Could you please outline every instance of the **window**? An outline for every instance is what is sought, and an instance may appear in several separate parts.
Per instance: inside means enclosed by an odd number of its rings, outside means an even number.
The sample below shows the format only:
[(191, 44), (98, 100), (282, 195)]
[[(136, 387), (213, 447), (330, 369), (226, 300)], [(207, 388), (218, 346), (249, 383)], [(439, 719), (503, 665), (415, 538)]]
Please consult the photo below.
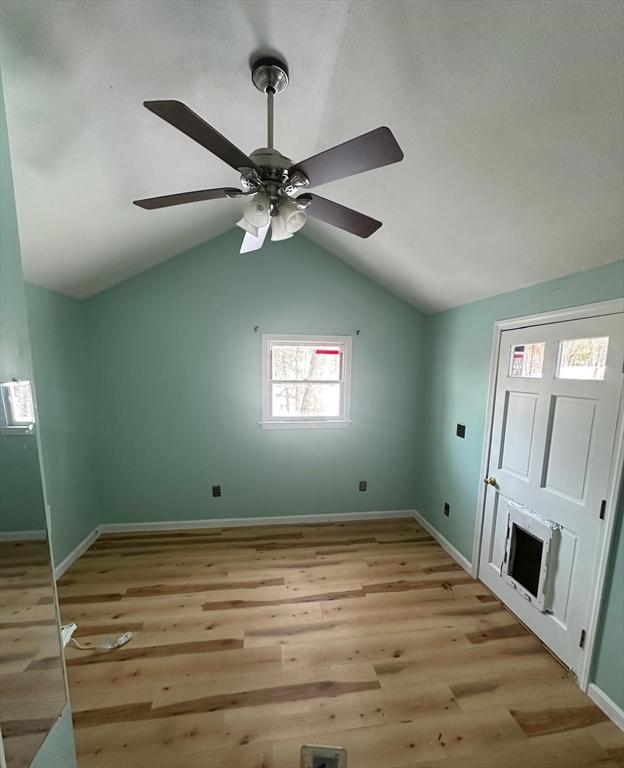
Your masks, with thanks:
[(511, 354), (509, 375), (512, 377), (537, 378), (541, 378), (542, 375), (545, 345), (544, 341), (537, 343), (532, 343), (516, 345), (512, 347)]
[(262, 417), (261, 425), (265, 428), (320, 427), (349, 427), (351, 336), (316, 336), (262, 335), (263, 396)]
[(605, 376), (607, 354), (609, 338), (604, 337), (573, 339), (560, 341), (557, 378), (566, 379), (603, 380)]
[(30, 381), (22, 380), (1, 383), (2, 419), (2, 427), (11, 431), (28, 432), (32, 431), (35, 421), (34, 403)]

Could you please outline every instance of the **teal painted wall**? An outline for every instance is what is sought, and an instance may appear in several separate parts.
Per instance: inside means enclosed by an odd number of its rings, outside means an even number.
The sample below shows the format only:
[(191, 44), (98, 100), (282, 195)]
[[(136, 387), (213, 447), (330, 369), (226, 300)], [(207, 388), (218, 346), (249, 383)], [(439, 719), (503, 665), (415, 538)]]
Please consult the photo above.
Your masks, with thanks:
[[(238, 254), (242, 234), (237, 230), (225, 234), (86, 301), (89, 318), (102, 515), (105, 522), (185, 520), (205, 518), (348, 512), (412, 508), (417, 489), (413, 458), (421, 442), (423, 315), (300, 235), (251, 254)], [(261, 399), (261, 332), (320, 333), (351, 333), (361, 329), (353, 344), (352, 426), (347, 429), (263, 430), (259, 427)], [(223, 497), (213, 499), (210, 485), (222, 484)], [(369, 492), (358, 493), (357, 481), (366, 478)]]
[[(416, 507), (444, 536), (471, 560), (478, 493), (481, 481), (480, 466), (484, 432), (494, 322), (499, 320), (624, 296), (624, 261), (616, 261), (611, 264), (477, 302), (430, 316), (426, 320), (428, 378), (425, 393), (425, 431), (419, 463), (422, 472)], [(607, 688), (618, 704), (624, 708), (624, 692), (612, 670), (618, 669), (619, 681), (624, 675), (624, 610), (621, 574), (622, 558), (621, 553), (609, 575), (602, 620), (609, 630), (602, 633), (595, 676), (608, 684)], [(455, 436), (456, 422), (466, 423), (466, 438), (461, 440)], [(622, 552), (622, 529), (614, 542), (614, 551)], [(450, 503), (451, 514), (447, 519), (443, 514), (443, 501)]]
[(39, 459), (36, 437), (32, 435), (14, 435), (0, 434), (0, 532), (34, 531), (41, 532), (45, 530), (45, 505), (42, 488)]
[[(6, 127), (2, 85), (0, 79), (0, 380), (4, 381), (11, 377), (28, 378), (32, 375), (25, 294), (11, 171), (8, 138)], [(68, 704), (62, 717), (51, 730), (43, 744), (34, 763), (36, 768), (76, 768), (74, 741), (70, 709)]]
[(51, 291), (28, 285), (26, 291), (34, 372), (38, 395), (39, 426), (47, 496), (52, 522), (51, 538), (54, 562), (58, 564), (99, 524), (100, 518), (90, 382), (89, 353), (84, 304)]
[(30, 768), (77, 768), (71, 710), (67, 704), (60, 718), (50, 732), (47, 738), (35, 758)]

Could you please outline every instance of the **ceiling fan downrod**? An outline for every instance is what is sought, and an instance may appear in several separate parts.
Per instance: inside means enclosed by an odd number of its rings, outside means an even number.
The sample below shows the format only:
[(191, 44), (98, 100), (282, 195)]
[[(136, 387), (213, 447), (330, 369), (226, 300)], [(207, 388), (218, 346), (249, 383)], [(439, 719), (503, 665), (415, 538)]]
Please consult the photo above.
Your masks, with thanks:
[(274, 97), (275, 93), (274, 88), (271, 86), (267, 88), (267, 147), (270, 149), (274, 149)]
[(252, 80), (256, 88), (267, 95), (267, 148), (274, 149), (274, 97), (286, 89), (289, 81), (287, 65), (281, 60), (274, 57), (263, 57), (252, 63)]

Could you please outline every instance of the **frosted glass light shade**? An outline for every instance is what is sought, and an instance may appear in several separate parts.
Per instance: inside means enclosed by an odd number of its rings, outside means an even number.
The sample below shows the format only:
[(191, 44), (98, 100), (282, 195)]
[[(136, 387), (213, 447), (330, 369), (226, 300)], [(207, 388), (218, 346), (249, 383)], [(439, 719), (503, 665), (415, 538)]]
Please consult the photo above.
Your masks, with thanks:
[(238, 226), (250, 234), (255, 235), (253, 236), (258, 237), (259, 228), (250, 223), (244, 216), (242, 219), (237, 222), (237, 226)]
[(261, 228), (267, 225), (270, 220), (270, 203), (267, 195), (263, 193), (257, 193), (250, 201), (246, 203), (243, 209), (243, 219), (245, 219), (252, 225), (257, 228)]
[(302, 228), (307, 219), (306, 214), (300, 210), (298, 206), (292, 200), (283, 200), (279, 207), (280, 215), (283, 217), (286, 229), (291, 234), (296, 232)]
[(284, 240), (292, 237), (292, 233), (287, 230), (285, 221), (280, 212), (277, 216), (271, 216), (271, 241), (277, 241)]

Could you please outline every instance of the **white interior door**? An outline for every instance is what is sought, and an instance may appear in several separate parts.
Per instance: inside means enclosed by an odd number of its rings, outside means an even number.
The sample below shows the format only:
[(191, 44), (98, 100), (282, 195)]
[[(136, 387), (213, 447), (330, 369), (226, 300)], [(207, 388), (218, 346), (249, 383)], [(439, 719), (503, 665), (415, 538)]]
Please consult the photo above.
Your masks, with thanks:
[[(574, 672), (579, 669), (589, 611), (602, 522), (603, 500), (606, 494), (622, 389), (624, 341), (624, 315), (616, 314), (502, 332), (495, 399), (483, 531), (478, 576)], [(539, 531), (551, 530), (549, 562), (540, 564), (545, 570), (545, 592), (540, 595), (534, 565), (546, 536)]]

